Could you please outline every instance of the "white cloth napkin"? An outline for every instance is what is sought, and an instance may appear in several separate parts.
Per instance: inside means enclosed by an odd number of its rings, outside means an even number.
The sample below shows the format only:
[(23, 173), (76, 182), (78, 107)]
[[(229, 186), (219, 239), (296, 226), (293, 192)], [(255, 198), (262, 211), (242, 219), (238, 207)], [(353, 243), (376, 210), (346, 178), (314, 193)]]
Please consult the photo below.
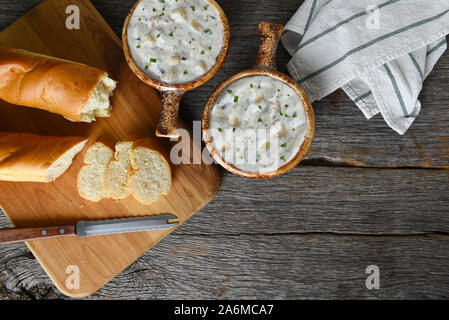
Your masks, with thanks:
[(291, 76), (304, 88), (312, 102), (321, 99), (341, 87), (369, 119), (380, 112), (389, 126), (400, 134), (404, 134), (419, 114), (421, 107), (418, 97), (423, 86), (423, 82), (447, 48), (446, 37), (449, 32), (449, 0), (306, 0), (286, 26), (282, 39), (283, 45), (293, 57), (287, 65)]

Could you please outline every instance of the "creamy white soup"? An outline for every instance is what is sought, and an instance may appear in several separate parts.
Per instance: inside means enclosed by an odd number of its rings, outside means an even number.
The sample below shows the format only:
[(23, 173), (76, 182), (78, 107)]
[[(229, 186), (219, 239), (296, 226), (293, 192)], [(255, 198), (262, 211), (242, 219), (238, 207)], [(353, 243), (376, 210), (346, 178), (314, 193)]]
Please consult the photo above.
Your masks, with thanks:
[(216, 60), (222, 48), (223, 42), (223, 31), (219, 16), (214, 7), (204, 0), (142, 0), (136, 8), (130, 20), (127, 32), (130, 51), (132, 57), (137, 66), (150, 77), (166, 84), (178, 84), (193, 81), (206, 73), (216, 64)]
[(293, 158), (297, 153), (303, 143), (307, 127), (305, 109), (299, 97), (291, 87), (283, 82), (274, 78), (266, 76), (252, 76), (240, 79), (232, 83), (222, 91), (210, 111), (210, 135), (215, 148), (225, 161), (244, 171), (251, 172), (267, 172), (275, 170)]

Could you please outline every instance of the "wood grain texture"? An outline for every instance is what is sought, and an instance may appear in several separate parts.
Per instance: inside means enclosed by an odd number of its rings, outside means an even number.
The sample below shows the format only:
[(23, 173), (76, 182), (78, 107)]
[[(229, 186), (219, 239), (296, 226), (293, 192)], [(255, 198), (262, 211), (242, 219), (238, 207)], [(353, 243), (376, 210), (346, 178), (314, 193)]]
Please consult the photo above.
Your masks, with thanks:
[[(223, 234), (205, 235), (181, 235), (178, 229), (88, 299), (305, 299), (380, 299), (449, 299), (447, 280), (449, 240), (446, 236), (392, 237), (362, 237), (347, 235), (337, 236), (329, 234), (251, 235), (227, 235)], [(20, 245), (12, 245), (3, 249), (0, 258), (2, 269), (0, 276), (0, 297), (27, 299), (41, 298), (65, 298), (56, 290), (27, 249)], [(365, 284), (367, 275), (365, 271), (368, 265), (377, 265), (380, 269), (380, 290), (367, 290)]]
[[(102, 299), (245, 298), (449, 298), (448, 245), (448, 171), (435, 169), (448, 167), (449, 131), (448, 113), (449, 55), (447, 51), (426, 82), (420, 98), (424, 108), (408, 133), (402, 137), (393, 132), (379, 116), (368, 121), (343, 92), (339, 91), (314, 104), (316, 116), (316, 136), (307, 160), (297, 169), (272, 181), (251, 182), (225, 172), (219, 193), (213, 201), (89, 299)], [(262, 20), (285, 24), (303, 1), (293, 0), (272, 1), (264, 0), (218, 0), (227, 14), (231, 27), (231, 45), (229, 55), (221, 71), (209, 83), (186, 94), (182, 101), (181, 116), (188, 125), (201, 118), (202, 108), (211, 90), (229, 75), (252, 66), (257, 52), (257, 25)], [(55, 288), (25, 245), (18, 244), (0, 248), (0, 299), (65, 298)], [(93, 4), (105, 18), (116, 34), (120, 34), (125, 15), (133, 4), (133, 0), (92, 0)], [(0, 0), (0, 30), (12, 23), (41, 1)], [(378, 264), (381, 271), (381, 291), (367, 291), (364, 285), (366, 265)], [(280, 44), (277, 58), (279, 70), (285, 72), (289, 57)], [(0, 227), (10, 225), (5, 217), (0, 216)], [(369, 169), (364, 167), (391, 167), (396, 169)], [(411, 166), (418, 169), (398, 169)]]
[[(110, 118), (99, 119), (93, 125), (68, 122), (60, 116), (42, 111), (10, 105), (0, 100), (0, 127), (2, 131), (28, 132), (60, 136), (67, 135), (91, 137), (90, 144), (100, 137), (114, 143), (128, 136), (153, 137), (161, 106), (161, 102), (158, 93), (145, 85), (132, 73), (124, 59), (120, 41), (88, 0), (73, 1), (47, 0), (0, 33), (0, 45), (19, 48), (87, 64), (107, 71), (118, 83), (111, 102), (113, 109)], [(219, 185), (220, 173), (217, 166), (202, 164), (174, 166), (171, 192), (150, 206), (143, 206), (132, 197), (119, 201), (104, 199), (98, 204), (82, 199), (78, 194), (76, 181), (85, 151), (76, 157), (73, 164), (65, 174), (54, 182), (49, 184), (0, 182), (0, 206), (17, 227), (32, 227), (68, 224), (81, 220), (96, 220), (168, 213), (177, 215), (182, 223), (214, 197)], [(31, 241), (28, 245), (60, 291), (69, 296), (80, 297), (92, 294), (173, 230), (167, 230), (77, 239), (72, 237)], [(70, 4), (77, 4), (82, 12), (80, 30), (69, 30), (65, 28), (65, 8)], [(80, 287), (71, 290), (66, 286), (67, 266), (77, 265), (81, 278)], [(164, 145), (168, 152), (174, 143), (165, 140)]]
[(33, 228), (4, 228), (0, 230), (0, 244), (5, 244), (20, 243), (26, 241), (36, 240), (57, 237), (75, 236), (75, 225), (68, 225), (66, 226), (37, 227)]

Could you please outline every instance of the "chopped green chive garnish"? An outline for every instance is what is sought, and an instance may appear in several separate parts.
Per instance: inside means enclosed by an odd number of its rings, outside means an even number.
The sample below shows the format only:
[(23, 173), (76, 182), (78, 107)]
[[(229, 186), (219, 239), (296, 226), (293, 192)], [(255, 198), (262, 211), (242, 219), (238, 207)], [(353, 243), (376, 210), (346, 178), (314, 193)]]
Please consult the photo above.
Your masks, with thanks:
[(152, 9), (154, 13), (156, 10), (155, 8)]
[(212, 50), (212, 47), (210, 46), (207, 48), (210, 50)]
[(219, 130), (217, 131), (222, 132), (222, 129), (220, 128), (217, 129)]
[(234, 98), (234, 102), (238, 102), (239, 98), (239, 96), (235, 96)]
[(169, 36), (173, 37), (173, 32), (171, 32), (170, 31)]
[(227, 90), (228, 94), (232, 94), (232, 90)]
[(206, 53), (205, 52), (203, 49), (201, 52), (202, 55)]
[(147, 65), (145, 65), (145, 70), (148, 70), (149, 66)]
[(278, 89), (277, 88), (277, 92), (280, 92), (282, 90)]
[(157, 62), (157, 59), (156, 58), (150, 58), (150, 62), (155, 62), (153, 63)]
[(210, 29), (205, 29), (204, 32), (206, 33), (210, 33), (208, 34), (212, 33)]
[(209, 5), (207, 5), (203, 7), (204, 10), (208, 10)]
[(280, 159), (284, 161), (286, 161), (284, 156), (281, 156)]
[(286, 113), (285, 116), (285, 117), (289, 117)]
[(288, 108), (290, 106), (287, 104), (286, 103), (285, 108)]
[(139, 45), (137, 45), (136, 48), (141, 48), (141, 46)]
[(184, 73), (185, 75), (189, 73), (188, 72), (187, 70), (184, 70)]
[(282, 117), (283, 115), (283, 114), (280, 110), (279, 113)]
[(295, 131), (295, 128), (292, 128), (292, 131)]
[(259, 117), (258, 122), (262, 122), (262, 119), (260, 118)]
[(285, 148), (287, 144), (285, 143), (280, 145), (282, 146), (281, 147)]
[(258, 108), (261, 109), (262, 109), (262, 106), (259, 105)]
[(165, 3), (165, 0), (162, 0), (159, 2), (164, 3)]
[(193, 12), (194, 10), (195, 12), (195, 6), (190, 6)]
[(164, 12), (163, 11), (160, 15), (161, 17), (164, 16)]
[(291, 116), (294, 118), (298, 117), (297, 116), (296, 112)]
[(164, 6), (162, 10), (165, 11), (165, 7)]
[(250, 87), (251, 88), (253, 88), (253, 84), (251, 82)]
[(158, 39), (160, 36), (160, 34), (158, 34), (157, 37)]
[(138, 21), (141, 21), (143, 19), (139, 18), (138, 17)]

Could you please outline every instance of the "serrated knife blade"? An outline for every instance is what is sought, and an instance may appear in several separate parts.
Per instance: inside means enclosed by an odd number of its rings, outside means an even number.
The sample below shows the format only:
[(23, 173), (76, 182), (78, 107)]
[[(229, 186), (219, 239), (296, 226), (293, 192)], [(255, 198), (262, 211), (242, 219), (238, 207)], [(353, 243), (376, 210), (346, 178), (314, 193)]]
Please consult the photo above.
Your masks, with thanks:
[(76, 225), (75, 232), (78, 237), (113, 234), (138, 232), (156, 230), (163, 230), (171, 228), (177, 225), (179, 223), (170, 223), (170, 221), (177, 220), (176, 216), (169, 214), (164, 214), (157, 216), (146, 217), (140, 218), (132, 218), (118, 219), (95, 221), (79, 221)]
[(27, 241), (47, 239), (49, 238), (75, 236), (82, 237), (104, 235), (139, 232), (155, 230), (164, 230), (172, 228), (179, 224), (179, 219), (175, 215), (169, 214), (161, 214), (161, 215), (145, 217), (116, 219), (96, 221), (79, 221), (74, 225), (22, 228), (6, 228), (0, 229), (0, 244), (7, 244)]

